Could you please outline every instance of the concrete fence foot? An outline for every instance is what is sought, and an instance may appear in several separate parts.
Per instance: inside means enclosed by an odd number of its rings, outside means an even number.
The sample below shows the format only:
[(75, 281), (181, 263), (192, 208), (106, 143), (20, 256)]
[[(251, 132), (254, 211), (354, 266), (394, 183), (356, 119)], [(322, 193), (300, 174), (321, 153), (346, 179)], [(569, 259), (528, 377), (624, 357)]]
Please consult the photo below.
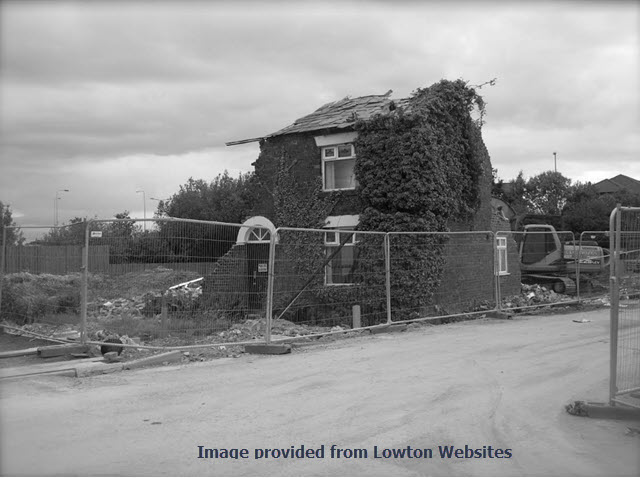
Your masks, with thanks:
[(619, 405), (613, 406), (607, 403), (593, 402), (575, 401), (565, 407), (566, 411), (573, 415), (601, 419), (613, 419), (624, 420), (628, 419), (635, 420), (640, 420), (640, 409)]
[(249, 344), (245, 346), (245, 352), (252, 354), (261, 354), (278, 355), (291, 353), (292, 348), (290, 344)]
[(385, 325), (381, 327), (374, 327), (368, 330), (373, 334), (389, 333), (396, 332), (401, 332), (407, 330), (407, 324), (395, 324)]

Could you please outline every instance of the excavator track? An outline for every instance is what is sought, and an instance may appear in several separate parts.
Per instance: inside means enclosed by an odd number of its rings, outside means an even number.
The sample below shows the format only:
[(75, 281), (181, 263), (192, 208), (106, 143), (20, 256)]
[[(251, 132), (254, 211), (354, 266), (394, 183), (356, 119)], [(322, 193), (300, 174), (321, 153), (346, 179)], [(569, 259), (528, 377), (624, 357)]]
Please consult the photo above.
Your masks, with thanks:
[(575, 295), (577, 290), (575, 281), (569, 278), (565, 277), (555, 277), (555, 280), (552, 285), (554, 292), (569, 295)]
[(539, 274), (526, 274), (526, 278), (534, 282), (551, 288), (554, 292), (569, 295), (575, 295), (577, 290), (575, 281), (567, 277)]

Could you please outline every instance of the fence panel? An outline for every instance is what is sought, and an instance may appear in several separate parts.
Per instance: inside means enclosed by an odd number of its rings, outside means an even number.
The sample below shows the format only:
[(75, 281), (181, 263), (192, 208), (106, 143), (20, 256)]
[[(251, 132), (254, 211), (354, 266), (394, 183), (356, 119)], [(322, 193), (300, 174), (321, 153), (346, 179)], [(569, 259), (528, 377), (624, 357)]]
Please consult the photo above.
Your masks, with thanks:
[(581, 264), (574, 259), (580, 246), (575, 240), (573, 233), (568, 231), (557, 231), (546, 225), (530, 226), (524, 231), (500, 231), (495, 234), (497, 238), (506, 238), (509, 248), (516, 252), (510, 254), (519, 265), (522, 289), (519, 294), (511, 295), (500, 287), (500, 300), (503, 309), (516, 311), (548, 304), (576, 303), (578, 299), (578, 280)]
[(496, 292), (494, 238), (493, 232), (484, 232), (412, 233), (389, 233), (390, 254), (391, 314), (393, 322), (429, 317), (443, 317), (473, 313), (482, 313), (496, 309)]
[(138, 219), (98, 220), (89, 222), (88, 245), (89, 255), (99, 256), (98, 250), (107, 255), (108, 263), (95, 261), (96, 267), (89, 264), (87, 308), (89, 338), (96, 339), (110, 334), (125, 335), (131, 338), (137, 337), (147, 345), (170, 346), (254, 341), (262, 338), (266, 327), (265, 312), (268, 255), (269, 249), (268, 236), (259, 243), (248, 240), (250, 228), (235, 224), (167, 218), (142, 221)]
[(277, 335), (293, 336), (327, 332), (334, 328), (338, 330), (356, 328), (386, 323), (385, 234), (359, 231), (279, 228), (273, 258), (272, 334)]
[(580, 234), (578, 245), (577, 256), (579, 259), (578, 278), (577, 282), (578, 288), (578, 296), (580, 300), (601, 303), (606, 305), (610, 304), (610, 293), (609, 286), (611, 255), (609, 248), (610, 244), (610, 231), (585, 231)]
[(611, 214), (611, 231), (613, 260), (611, 270), (611, 342), (610, 400), (611, 404), (620, 403), (640, 408), (640, 208), (617, 207)]
[[(20, 326), (25, 326), (33, 331), (60, 338), (79, 338), (80, 334), (82, 249), (84, 234), (84, 222), (59, 227), (35, 226), (5, 227), (3, 234), (0, 267), (0, 318)], [(22, 241), (18, 241), (17, 232), (22, 235)]]

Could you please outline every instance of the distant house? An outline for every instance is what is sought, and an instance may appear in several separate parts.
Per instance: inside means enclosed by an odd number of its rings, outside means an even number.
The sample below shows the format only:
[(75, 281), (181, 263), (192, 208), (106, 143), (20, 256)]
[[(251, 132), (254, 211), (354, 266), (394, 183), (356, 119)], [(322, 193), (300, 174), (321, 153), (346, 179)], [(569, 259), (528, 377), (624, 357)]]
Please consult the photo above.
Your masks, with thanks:
[(624, 175), (620, 174), (610, 179), (605, 179), (594, 184), (599, 194), (610, 194), (624, 190), (636, 194), (640, 194), (640, 181)]
[[(259, 225), (265, 228), (298, 226), (294, 224), (278, 224), (274, 191), (277, 185), (277, 175), (283, 164), (297, 183), (321, 179), (323, 196), (338, 198), (320, 223), (314, 226), (333, 230), (357, 228), (363, 207), (357, 191), (358, 179), (353, 172), (359, 154), (354, 145), (357, 135), (355, 125), (358, 120), (366, 120), (376, 115), (391, 114), (397, 108), (410, 108), (409, 99), (391, 100), (390, 91), (385, 94), (343, 99), (323, 105), (312, 113), (298, 119), (291, 124), (275, 132), (259, 138), (229, 142), (228, 146), (255, 141), (260, 141), (260, 154), (254, 164), (255, 173), (260, 185), (254, 209), (254, 216), (247, 220), (246, 225)], [(494, 294), (494, 254), (477, 255), (477, 237), (451, 235), (450, 246), (457, 249), (455, 256), (449, 258), (438, 296), (465, 300), (469, 303), (476, 303), (492, 299)], [(509, 230), (508, 219), (503, 216), (506, 211), (491, 207), (491, 166), (488, 154), (484, 154), (486, 158), (479, 181), (480, 203), (474, 216), (464, 221), (452, 222), (448, 225), (451, 231), (472, 231)], [(520, 293), (520, 269), (514, 242), (503, 238), (498, 241), (502, 294), (506, 295)], [(329, 263), (325, 284), (334, 285), (349, 282), (337, 272), (349, 269), (349, 263), (333, 268)], [(238, 243), (259, 242), (248, 236), (250, 229), (239, 235)], [(339, 234), (325, 234), (329, 241), (335, 241)], [(354, 254), (340, 260), (356, 260)], [(326, 243), (327, 249), (336, 244)], [(483, 235), (483, 240), (487, 241), (490, 236)], [(269, 236), (263, 235), (263, 243)]]

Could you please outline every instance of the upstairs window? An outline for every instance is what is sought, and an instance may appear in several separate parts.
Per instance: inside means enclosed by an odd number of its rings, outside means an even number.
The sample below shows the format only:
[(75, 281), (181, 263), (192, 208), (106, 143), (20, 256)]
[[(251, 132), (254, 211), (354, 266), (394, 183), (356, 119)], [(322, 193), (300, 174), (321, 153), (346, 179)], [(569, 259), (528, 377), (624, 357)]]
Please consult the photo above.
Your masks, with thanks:
[(336, 253), (325, 267), (325, 285), (348, 285), (354, 283), (353, 275), (357, 257), (356, 240), (356, 234), (336, 231), (329, 231), (325, 233), (325, 245), (327, 257), (334, 253), (340, 246), (341, 242), (345, 240), (347, 235), (353, 234), (340, 250)]
[(355, 161), (355, 151), (352, 143), (345, 144), (326, 146), (321, 149), (322, 155), (323, 191), (349, 190), (355, 189), (357, 184), (354, 173)]

